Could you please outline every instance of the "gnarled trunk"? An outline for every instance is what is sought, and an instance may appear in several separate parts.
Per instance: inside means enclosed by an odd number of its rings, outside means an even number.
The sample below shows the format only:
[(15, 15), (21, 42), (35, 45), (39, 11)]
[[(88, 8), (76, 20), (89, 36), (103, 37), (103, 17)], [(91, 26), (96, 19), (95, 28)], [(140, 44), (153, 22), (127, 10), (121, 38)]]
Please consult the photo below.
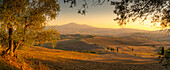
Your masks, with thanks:
[(9, 42), (10, 54), (11, 56), (15, 55), (13, 53), (13, 28), (11, 26), (9, 29)]
[(9, 39), (8, 44), (8, 48), (5, 52), (7, 53), (9, 50), (10, 55), (13, 56), (14, 55), (13, 52), (13, 47), (14, 49), (13, 44), (13, 28), (9, 23), (8, 28), (8, 35), (9, 33), (8, 41)]
[(15, 54), (16, 49), (19, 47), (22, 41), (17, 42), (19, 43), (15, 42), (14, 43), (14, 47), (13, 51)]

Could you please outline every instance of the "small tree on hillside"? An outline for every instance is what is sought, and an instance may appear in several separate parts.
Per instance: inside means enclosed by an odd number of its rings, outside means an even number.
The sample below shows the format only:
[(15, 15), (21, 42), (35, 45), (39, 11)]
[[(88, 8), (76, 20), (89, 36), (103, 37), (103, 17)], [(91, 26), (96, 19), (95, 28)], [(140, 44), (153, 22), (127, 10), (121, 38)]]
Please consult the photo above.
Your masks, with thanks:
[[(36, 35), (37, 38), (40, 32), (45, 32), (41, 30), (43, 29), (45, 25), (45, 21), (50, 19), (55, 19), (56, 16), (60, 10), (59, 3), (58, 5), (58, 0), (0, 0), (0, 33), (2, 34), (0, 38), (1, 42), (2, 45), (8, 47), (6, 51), (5, 52), (11, 51), (10, 52), (10, 53), (13, 57), (13, 52), (15, 52), (15, 50), (13, 49), (17, 48), (18, 45), (23, 46), (27, 44), (25, 43), (33, 42)], [(59, 34), (57, 33), (52, 33), (55, 34)], [(49, 32), (51, 31), (47, 31), (47, 33)], [(47, 35), (46, 37), (48, 37)]]
[(50, 28), (48, 29), (43, 29), (43, 30), (36, 33), (36, 36), (33, 36), (34, 39), (32, 40), (36, 41), (32, 43), (35, 43), (42, 44), (42, 45), (47, 42), (50, 42), (51, 43), (53, 48), (55, 47), (57, 40), (61, 39), (60, 38), (60, 35), (58, 31), (57, 32), (54, 28)]

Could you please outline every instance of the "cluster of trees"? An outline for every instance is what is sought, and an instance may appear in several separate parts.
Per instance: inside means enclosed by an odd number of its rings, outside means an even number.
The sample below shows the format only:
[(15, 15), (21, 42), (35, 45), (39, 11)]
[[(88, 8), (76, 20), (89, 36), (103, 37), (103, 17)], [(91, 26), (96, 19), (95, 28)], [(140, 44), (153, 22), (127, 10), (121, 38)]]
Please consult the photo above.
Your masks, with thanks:
[(59, 10), (60, 12), (60, 7), (58, 3), (58, 0), (0, 0), (0, 38), (0, 45), (2, 45), (2, 47), (7, 47), (7, 49), (3, 52), (5, 53), (10, 52), (10, 55), (13, 56), (16, 48), (20, 46), (27, 46), (32, 44), (36, 42), (49, 41), (56, 39), (59, 39), (58, 32), (55, 31), (57, 30), (53, 30), (47, 29), (49, 30), (44, 30), (45, 25), (46, 25), (45, 21), (48, 20), (55, 19), (58, 14)]
[[(46, 21), (49, 20), (55, 19), (58, 14), (60, 10), (60, 6), (58, 0), (0, 0), (0, 46), (7, 48), (4, 52), (4, 54), (9, 52), (11, 56), (15, 55), (13, 54), (19, 46), (20, 47), (34, 45), (35, 43), (39, 43), (52, 42), (54, 48), (56, 40), (60, 39), (59, 32), (58, 32), (54, 29), (45, 29)], [(110, 6), (111, 5), (115, 7), (113, 11), (117, 16), (116, 15), (115, 21), (118, 21), (119, 26), (120, 25), (125, 25), (130, 22), (136, 21), (137, 20), (141, 20), (141, 23), (149, 19), (154, 25), (158, 24), (164, 29), (168, 29), (169, 32), (170, 30), (169, 31), (170, 23), (170, 0), (112, 0), (82, 0), (83, 2), (78, 10), (79, 15), (80, 14), (85, 15), (89, 6), (89, 2), (92, 2), (90, 6), (94, 6), (101, 5), (106, 2), (110, 2)], [(77, 6), (78, 0), (63, 0), (64, 3), (70, 4), (70, 8)], [(168, 61), (165, 62), (169, 62), (169, 52), (167, 56), (166, 54), (165, 57)]]
[(68, 34), (64, 35), (60, 35), (61, 39), (75, 39), (88, 38), (94, 38), (96, 36), (92, 35), (88, 35), (78, 34)]
[[(11, 55), (13, 55), (13, 53), (18, 46), (23, 46), (30, 45), (30, 43), (50, 41), (56, 39), (54, 40), (59, 39), (59, 33), (55, 30), (45, 30), (44, 28), (46, 24), (45, 21), (55, 19), (58, 14), (60, 10), (60, 5), (58, 4), (58, 0), (0, 0), (0, 35), (1, 33), (0, 38), (1, 43), (0, 44), (4, 47), (8, 47), (6, 51), (6, 52), (10, 51)], [(168, 0), (113, 0), (115, 1), (109, 0), (92, 0), (90, 4), (93, 6), (101, 5), (106, 2), (110, 2), (111, 5), (115, 6), (114, 13), (118, 16), (114, 19), (119, 22), (117, 23), (120, 25), (124, 25), (128, 23), (129, 22), (134, 21), (138, 19), (142, 20), (141, 22), (145, 21), (146, 19), (150, 19), (154, 24), (159, 23), (162, 27), (163, 28), (169, 28), (170, 26), (170, 16), (169, 18), (170, 12), (170, 1)], [(89, 6), (88, 2), (86, 2), (90, 0), (82, 0), (83, 2), (80, 9), (78, 9), (78, 13), (85, 15)], [(71, 8), (75, 6), (79, 6), (77, 4), (77, 0), (63, 0), (64, 3), (69, 3)]]

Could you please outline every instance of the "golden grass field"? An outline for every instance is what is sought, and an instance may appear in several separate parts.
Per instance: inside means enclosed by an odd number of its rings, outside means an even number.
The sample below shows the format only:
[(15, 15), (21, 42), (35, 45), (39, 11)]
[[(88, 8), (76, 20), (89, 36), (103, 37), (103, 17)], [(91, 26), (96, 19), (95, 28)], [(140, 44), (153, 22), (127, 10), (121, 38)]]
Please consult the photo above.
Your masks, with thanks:
[[(37, 46), (28, 47), (22, 50), (17, 50), (17, 57), (12, 57), (8, 56), (0, 57), (0, 70), (6, 69), (7, 70), (12, 70), (16, 69), (16, 70), (20, 69), (27, 70), (168, 70), (161, 64), (159, 64), (158, 60), (158, 56), (160, 56), (156, 53), (160, 50), (157, 49), (160, 47), (144, 46), (132, 44), (130, 44), (134, 42), (133, 41), (125, 41), (127, 40), (121, 41), (122, 40), (117, 38), (113, 40), (101, 37), (98, 37), (93, 39), (91, 38), (87, 38), (79, 40), (73, 41), (67, 40), (59, 41), (57, 46), (55, 47), (59, 49), (50, 49), (48, 44), (45, 44), (43, 47)], [(83, 50), (96, 51), (99, 53), (84, 53), (80, 51), (76, 51), (76, 49), (79, 50)], [(113, 49), (119, 48), (118, 52), (105, 49), (106, 47), (115, 48)], [(71, 48), (68, 46), (70, 46), (75, 49), (68, 50), (67, 48)], [(130, 43), (126, 45), (126, 42)], [(134, 51), (131, 50), (133, 47)], [(61, 47), (56, 47), (59, 45)], [(94, 49), (91, 50), (90, 47)], [(101, 47), (103, 48), (101, 52)], [(79, 49), (82, 47), (83, 49)], [(121, 42), (121, 44), (117, 44), (120, 43)]]

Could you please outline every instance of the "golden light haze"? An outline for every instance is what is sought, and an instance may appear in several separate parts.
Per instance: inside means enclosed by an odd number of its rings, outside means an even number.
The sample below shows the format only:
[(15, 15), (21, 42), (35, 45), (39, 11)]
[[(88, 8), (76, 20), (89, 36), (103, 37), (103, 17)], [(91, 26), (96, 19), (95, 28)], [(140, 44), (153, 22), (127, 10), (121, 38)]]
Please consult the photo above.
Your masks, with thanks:
[(96, 27), (103, 28), (131, 28), (135, 29), (148, 30), (152, 31), (155, 30), (159, 30), (159, 28), (152, 26), (149, 22), (145, 22), (145, 24), (144, 25), (140, 24), (139, 23), (138, 21), (130, 23), (124, 26), (120, 26), (115, 22), (117, 21), (112, 20), (117, 16), (113, 14), (113, 11), (114, 7), (109, 5), (110, 4), (105, 4), (100, 6), (90, 7), (89, 6), (88, 11), (86, 15), (81, 15), (77, 13), (77, 8), (70, 8), (68, 7), (70, 6), (62, 4), (64, 5), (61, 5), (61, 9), (60, 13), (56, 19), (57, 20), (54, 20), (48, 21), (48, 24), (51, 25), (60, 25), (67, 24), (73, 22), (79, 24), (84, 24)]
[(101, 28), (111, 28), (115, 29), (122, 28), (130, 28), (134, 29), (147, 30), (152, 31), (156, 30), (160, 30), (160, 28), (147, 24), (141, 25), (143, 24), (135, 23), (130, 23), (126, 25), (122, 26), (120, 26), (115, 22), (114, 21), (110, 22), (106, 21), (108, 22), (96, 22), (94, 21), (90, 22), (88, 21), (90, 20), (86, 21), (81, 20), (83, 21), (78, 20), (80, 21), (76, 21), (72, 22), (74, 21), (70, 22), (65, 20), (62, 22), (63, 21), (52, 20), (54, 21), (50, 21), (49, 24), (50, 25), (62, 25), (70, 23), (74, 22), (72, 23), (83, 24), (90, 25), (91, 26)]

